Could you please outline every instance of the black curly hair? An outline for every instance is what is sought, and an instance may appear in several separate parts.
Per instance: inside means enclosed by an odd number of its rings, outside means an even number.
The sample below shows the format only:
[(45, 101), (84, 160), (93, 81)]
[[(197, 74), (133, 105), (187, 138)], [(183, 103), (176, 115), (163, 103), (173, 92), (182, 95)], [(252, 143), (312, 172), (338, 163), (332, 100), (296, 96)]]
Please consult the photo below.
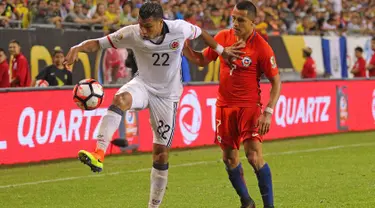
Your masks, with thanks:
[(162, 6), (158, 3), (150, 2), (145, 2), (141, 7), (139, 11), (139, 15), (141, 19), (146, 19), (150, 18), (157, 19), (162, 19), (163, 17), (163, 10)]

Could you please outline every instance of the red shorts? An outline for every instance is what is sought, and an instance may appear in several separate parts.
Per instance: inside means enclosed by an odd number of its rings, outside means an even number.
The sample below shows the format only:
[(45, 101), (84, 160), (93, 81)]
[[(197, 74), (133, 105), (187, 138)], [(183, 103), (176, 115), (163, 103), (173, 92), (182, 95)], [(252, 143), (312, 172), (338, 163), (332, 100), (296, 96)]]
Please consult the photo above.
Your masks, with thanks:
[(257, 121), (261, 113), (261, 107), (257, 105), (258, 106), (252, 107), (216, 107), (216, 126), (215, 143), (221, 146), (222, 149), (229, 147), (235, 149), (239, 149), (241, 143), (245, 140), (250, 139), (257, 140), (262, 142), (262, 137), (258, 134)]

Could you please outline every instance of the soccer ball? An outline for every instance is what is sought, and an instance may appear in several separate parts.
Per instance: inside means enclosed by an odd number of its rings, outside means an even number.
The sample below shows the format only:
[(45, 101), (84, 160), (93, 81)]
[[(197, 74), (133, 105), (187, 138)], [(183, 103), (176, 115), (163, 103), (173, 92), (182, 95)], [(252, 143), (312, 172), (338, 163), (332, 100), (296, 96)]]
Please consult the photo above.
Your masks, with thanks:
[(39, 87), (48, 87), (49, 85), (49, 83), (45, 80), (40, 80), (42, 79), (36, 81), (36, 85), (34, 86)]
[(76, 84), (73, 90), (73, 99), (74, 101), (80, 109), (85, 110), (93, 110), (99, 107), (101, 104), (103, 100), (104, 96), (104, 91), (102, 86), (100, 83), (93, 79), (83, 79), (85, 80), (81, 80), (78, 84)]

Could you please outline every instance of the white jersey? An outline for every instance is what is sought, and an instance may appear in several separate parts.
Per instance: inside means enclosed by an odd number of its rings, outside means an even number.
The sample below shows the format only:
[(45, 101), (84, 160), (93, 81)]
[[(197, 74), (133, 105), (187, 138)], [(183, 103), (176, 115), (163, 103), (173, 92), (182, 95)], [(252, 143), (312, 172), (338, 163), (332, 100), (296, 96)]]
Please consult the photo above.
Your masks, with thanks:
[(165, 35), (160, 45), (144, 39), (140, 36), (140, 28), (139, 24), (124, 27), (114, 33), (100, 39), (100, 44), (101, 48), (108, 48), (112, 47), (117, 48), (128, 48), (133, 50), (139, 73), (139, 77), (145, 84), (145, 86), (149, 91), (157, 96), (170, 98), (171, 99), (179, 99), (182, 93), (181, 70), (182, 51), (184, 46), (184, 42), (188, 39), (194, 39), (200, 36), (201, 32), (200, 28), (183, 20), (164, 20), (163, 30)]

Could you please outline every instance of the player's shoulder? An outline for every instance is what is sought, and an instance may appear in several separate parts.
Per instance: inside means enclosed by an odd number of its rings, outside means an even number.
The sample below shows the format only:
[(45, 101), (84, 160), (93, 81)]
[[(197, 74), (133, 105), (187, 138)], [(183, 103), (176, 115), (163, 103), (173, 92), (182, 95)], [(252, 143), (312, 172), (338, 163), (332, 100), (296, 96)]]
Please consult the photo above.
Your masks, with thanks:
[(215, 36), (215, 39), (217, 42), (226, 46), (227, 45), (232, 45), (236, 38), (235, 39), (235, 35), (233, 29), (222, 29), (224, 30), (220, 30)]
[(190, 28), (192, 25), (184, 20), (164, 20), (164, 22), (167, 26), (170, 33), (183, 33), (183, 30), (190, 29)]
[(139, 24), (134, 24), (132, 25), (128, 25), (123, 27), (118, 30), (119, 31), (135, 32), (138, 31), (139, 27)]
[(272, 47), (269, 44), (259, 33), (255, 32), (254, 42), (257, 46), (258, 47), (264, 51), (270, 51), (274, 52), (273, 51)]
[(222, 29), (224, 30), (220, 30), (216, 35), (217, 37), (221, 37), (225, 38), (229, 37), (234, 36), (234, 32), (233, 29)]

